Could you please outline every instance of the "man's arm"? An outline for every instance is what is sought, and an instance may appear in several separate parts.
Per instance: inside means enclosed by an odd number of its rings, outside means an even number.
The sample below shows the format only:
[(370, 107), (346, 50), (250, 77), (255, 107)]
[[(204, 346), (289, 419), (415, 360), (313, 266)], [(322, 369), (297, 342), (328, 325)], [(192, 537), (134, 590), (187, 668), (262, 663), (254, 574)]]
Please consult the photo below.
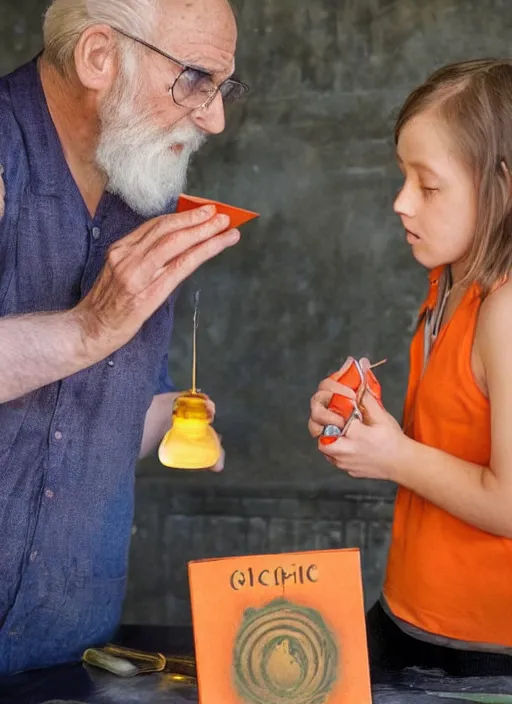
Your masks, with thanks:
[(215, 215), (215, 208), (207, 207), (178, 214), (168, 215), (149, 221), (110, 248), (104, 268), (90, 292), (73, 310), (55, 313), (41, 313), (0, 319), (0, 403), (9, 401), (82, 370), (100, 361), (129, 342), (148, 318), (163, 304), (180, 283), (206, 261), (238, 242), (239, 234), (236, 229), (224, 232), (230, 221), (226, 216)]
[(58, 380), (65, 378), (98, 362), (106, 356), (99, 341), (95, 345), (93, 340), (87, 338), (80, 314), (75, 310), (55, 313), (27, 315), (0, 319), (0, 404), (12, 400)]

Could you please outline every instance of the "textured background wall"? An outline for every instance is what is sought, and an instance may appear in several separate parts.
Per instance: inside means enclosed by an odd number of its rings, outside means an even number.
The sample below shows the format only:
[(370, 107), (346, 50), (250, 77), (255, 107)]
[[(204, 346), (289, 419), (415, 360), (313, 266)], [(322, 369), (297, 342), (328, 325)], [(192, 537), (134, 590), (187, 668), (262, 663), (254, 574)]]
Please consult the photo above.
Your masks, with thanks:
[[(399, 183), (391, 136), (393, 117), (408, 91), (436, 66), (454, 59), (510, 53), (512, 3), (500, 0), (236, 0), (240, 31), (238, 69), (254, 89), (249, 101), (231, 112), (227, 133), (211, 142), (195, 162), (188, 190), (260, 211), (261, 220), (244, 228), (241, 244), (204, 268), (182, 289), (170, 364), (175, 381), (184, 388), (190, 384), (190, 340), (192, 291), (202, 288), (199, 382), (218, 404), (218, 429), (224, 437), (228, 458), (224, 476), (172, 474), (153, 459), (140, 465), (130, 587), (125, 618), (132, 621), (188, 622), (186, 563), (191, 558), (239, 553), (359, 545), (362, 549), (368, 602), (377, 594), (385, 558), (393, 489), (388, 485), (347, 479), (319, 457), (306, 431), (309, 399), (319, 380), (333, 370), (347, 354), (390, 359), (380, 373), (388, 409), (399, 416), (407, 369), (407, 346), (417, 306), (425, 286), (425, 274), (413, 264), (391, 204)], [(40, 18), (46, 4), (43, 0), (0, 0), (0, 71), (7, 72), (40, 48)]]

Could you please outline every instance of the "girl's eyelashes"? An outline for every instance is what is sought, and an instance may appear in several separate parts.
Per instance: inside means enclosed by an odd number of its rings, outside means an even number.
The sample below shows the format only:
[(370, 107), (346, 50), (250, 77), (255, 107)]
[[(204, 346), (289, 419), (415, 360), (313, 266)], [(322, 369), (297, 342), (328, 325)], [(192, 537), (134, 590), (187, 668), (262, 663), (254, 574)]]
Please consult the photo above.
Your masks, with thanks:
[(439, 191), (439, 189), (437, 188), (422, 186), (421, 189), (426, 196), (428, 197), (432, 196), (435, 193)]

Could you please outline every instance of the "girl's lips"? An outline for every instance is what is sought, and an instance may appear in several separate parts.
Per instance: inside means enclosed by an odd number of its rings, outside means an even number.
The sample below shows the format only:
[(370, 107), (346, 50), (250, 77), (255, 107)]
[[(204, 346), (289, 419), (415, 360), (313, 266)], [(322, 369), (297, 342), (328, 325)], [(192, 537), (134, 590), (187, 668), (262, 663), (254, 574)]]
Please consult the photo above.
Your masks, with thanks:
[(408, 230), (406, 230), (406, 238), (409, 243), (413, 243), (416, 242), (421, 239), (419, 236), (412, 232)]

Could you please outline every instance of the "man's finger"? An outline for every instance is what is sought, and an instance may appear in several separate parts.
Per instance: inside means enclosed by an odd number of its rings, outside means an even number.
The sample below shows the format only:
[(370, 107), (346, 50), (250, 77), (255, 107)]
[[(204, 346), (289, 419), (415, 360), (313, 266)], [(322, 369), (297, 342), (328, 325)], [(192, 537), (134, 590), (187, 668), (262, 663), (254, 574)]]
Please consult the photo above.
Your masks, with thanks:
[(214, 402), (211, 399), (207, 398), (206, 400), (206, 404), (209, 415), (209, 417), (212, 421), (215, 417), (216, 411), (216, 406)]
[(223, 251), (228, 248), (234, 246), (239, 242), (240, 234), (238, 230), (231, 230), (227, 232), (212, 238), (192, 248), (179, 256), (162, 269), (159, 278), (151, 285), (150, 289), (163, 287), (164, 291), (164, 300), (188, 277), (207, 261), (217, 256)]
[(174, 213), (166, 215), (157, 216), (148, 220), (135, 230), (116, 242), (117, 245), (125, 244), (126, 245), (135, 246), (143, 240), (146, 240), (148, 247), (152, 240), (158, 239), (166, 233), (188, 228), (193, 227), (209, 220), (216, 214), (216, 206), (210, 205), (180, 213)]
[(216, 208), (212, 205), (208, 205), (203, 207), (180, 213), (174, 213), (157, 217), (145, 224), (150, 226), (136, 231), (131, 234), (136, 235), (141, 231), (140, 237), (134, 237), (133, 242), (129, 242), (130, 235), (124, 240), (132, 244), (140, 244), (145, 252), (149, 250), (154, 244), (167, 235), (173, 233), (194, 228), (210, 221), (216, 216)]
[(221, 449), (221, 455), (217, 463), (209, 470), (215, 473), (219, 473), (223, 471), (225, 467), (225, 453), (224, 449)]
[(152, 246), (146, 249), (140, 261), (140, 265), (150, 274), (155, 272), (173, 262), (176, 258), (202, 244), (226, 232), (229, 225), (229, 218), (223, 215), (219, 215), (191, 229), (164, 233)]
[(164, 216), (164, 219), (158, 222), (156, 227), (141, 242), (141, 246), (145, 255), (158, 246), (167, 242), (190, 242), (192, 245), (200, 241), (196, 236), (204, 232), (206, 227), (206, 232), (217, 235), (229, 228), (230, 218), (226, 215), (213, 213), (207, 217), (205, 210), (201, 217), (196, 216), (189, 221), (183, 219), (182, 216), (196, 214), (196, 210), (189, 210), (188, 212), (179, 214), (172, 216), (175, 220), (170, 220), (171, 216)]

